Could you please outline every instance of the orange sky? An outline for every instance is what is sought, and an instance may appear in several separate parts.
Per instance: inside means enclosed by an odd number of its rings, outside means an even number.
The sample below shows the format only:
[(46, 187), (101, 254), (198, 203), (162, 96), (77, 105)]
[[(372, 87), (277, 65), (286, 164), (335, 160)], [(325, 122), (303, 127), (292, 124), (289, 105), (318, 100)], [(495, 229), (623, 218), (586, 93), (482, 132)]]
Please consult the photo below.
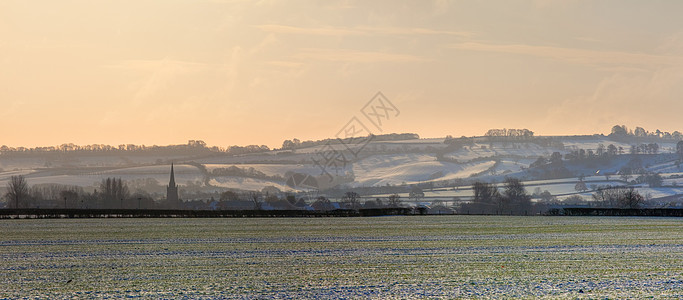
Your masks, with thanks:
[(320, 139), (334, 136), (377, 93), (381, 90), (400, 111), (400, 115), (383, 124), (382, 132), (415, 132), (424, 137), (480, 135), (490, 128), (528, 128), (541, 135), (608, 133), (614, 123), (666, 131), (683, 130), (679, 117), (683, 108), (683, 19), (683, 1), (321, 1), (163, 0), (133, 1), (0, 1), (0, 146), (45, 146), (72, 142), (78, 144), (179, 144), (195, 138), (217, 146), (264, 144), (278, 148), (284, 139)]

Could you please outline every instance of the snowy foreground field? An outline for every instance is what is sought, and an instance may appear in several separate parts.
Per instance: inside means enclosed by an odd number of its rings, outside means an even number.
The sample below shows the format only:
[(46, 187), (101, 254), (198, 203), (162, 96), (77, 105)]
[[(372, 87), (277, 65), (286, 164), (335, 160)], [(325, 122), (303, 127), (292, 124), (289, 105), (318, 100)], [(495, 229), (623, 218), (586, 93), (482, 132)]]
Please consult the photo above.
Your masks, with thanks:
[(683, 298), (683, 220), (668, 218), (526, 217), (470, 216), (414, 217), (283, 219), (118, 219), (0, 220), (0, 298), (226, 298), (262, 299), (267, 298), (470, 298)]

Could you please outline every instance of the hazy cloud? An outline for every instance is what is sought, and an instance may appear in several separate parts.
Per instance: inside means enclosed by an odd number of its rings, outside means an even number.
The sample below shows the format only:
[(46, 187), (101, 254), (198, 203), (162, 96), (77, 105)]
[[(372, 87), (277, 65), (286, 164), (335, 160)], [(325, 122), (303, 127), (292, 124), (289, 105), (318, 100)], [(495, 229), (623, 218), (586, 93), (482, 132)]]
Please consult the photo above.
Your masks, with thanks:
[(464, 31), (454, 31), (423, 28), (389, 27), (370, 27), (366, 26), (352, 27), (321, 27), (317, 28), (309, 27), (300, 27), (272, 24), (255, 26), (264, 31), (268, 32), (288, 34), (314, 35), (329, 36), (360, 36), (383, 35), (446, 35), (464, 37), (471, 37), (475, 33)]
[(308, 48), (304, 48), (294, 57), (306, 60), (310, 59), (326, 61), (341, 62), (369, 63), (386, 62), (421, 62), (428, 61), (430, 60), (423, 57), (413, 55), (374, 51), (362, 51), (343, 49), (330, 49)]
[(683, 56), (661, 55), (642, 53), (615, 51), (607, 51), (562, 47), (519, 44), (496, 44), (476, 42), (464, 42), (450, 45), (451, 48), (461, 50), (504, 53), (511, 54), (526, 55), (563, 61), (570, 63), (575, 63), (591, 65), (599, 65), (642, 66), (683, 65)]
[(163, 69), (190, 70), (200, 68), (205, 68), (209, 64), (188, 61), (176, 60), (165, 58), (164, 59), (154, 60), (124, 60), (114, 64), (106, 65), (103, 67), (117, 69), (125, 69), (147, 71), (157, 71)]
[(264, 31), (268, 32), (288, 34), (318, 35), (327, 36), (337, 36), (360, 35), (365, 35), (366, 33), (358, 30), (341, 28), (329, 27), (311, 28), (288, 26), (285, 25), (269, 24), (255, 26)]

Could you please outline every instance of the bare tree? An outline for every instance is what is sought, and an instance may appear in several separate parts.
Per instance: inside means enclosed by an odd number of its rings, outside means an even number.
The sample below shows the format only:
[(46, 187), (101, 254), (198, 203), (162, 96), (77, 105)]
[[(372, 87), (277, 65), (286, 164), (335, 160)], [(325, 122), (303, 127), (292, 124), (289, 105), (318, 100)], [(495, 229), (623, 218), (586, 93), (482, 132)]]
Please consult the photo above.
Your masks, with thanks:
[(638, 137), (646, 137), (648, 134), (648, 132), (641, 127), (636, 127), (634, 130), (634, 135)]
[(583, 180), (580, 180), (580, 181), (576, 183), (575, 187), (574, 187), (577, 192), (584, 192), (588, 190), (588, 188)]
[(603, 156), (604, 153), (605, 155), (606, 149), (606, 148), (604, 144), (600, 143), (597, 148), (596, 150), (596, 154), (599, 156)]
[(420, 187), (416, 186), (414, 186), (411, 190), (409, 194), (409, 198), (414, 200), (414, 201), (418, 202), (422, 199), (423, 199), (425, 195), (423, 191)]
[[(609, 144), (607, 147), (607, 154), (611, 156), (612, 156), (616, 155), (619, 151), (617, 147), (613, 144)], [(623, 147), (622, 150), (620, 151), (623, 151)]]
[(632, 187), (630, 187), (622, 192), (619, 203), (621, 207), (626, 208), (638, 208), (643, 204), (644, 200), (643, 196), (636, 190)]
[(388, 197), (388, 207), (395, 208), (399, 207), (401, 206), (400, 197), (398, 194), (393, 194)]
[(531, 198), (526, 191), (523, 183), (517, 178), (509, 177), (505, 179), (505, 188), (501, 197), (499, 197), (501, 205), (500, 204), (501, 212), (503, 213), (507, 212), (511, 214), (527, 214), (531, 208)]
[(360, 207), (360, 203), (359, 198), (360, 200), (360, 196), (358, 193), (350, 191), (351, 192), (346, 192), (342, 198), (341, 199), (344, 204), (345, 204), (346, 208), (355, 209), (359, 208)]
[(118, 207), (122, 208), (123, 204), (123, 200), (129, 198), (129, 191), (127, 185), (123, 182), (121, 178), (110, 178), (103, 179), (100, 185), (100, 199), (104, 202), (104, 206), (109, 208), (113, 208), (117, 207), (116, 203), (119, 202)]
[(315, 199), (317, 200), (310, 205), (316, 210), (322, 211), (326, 211), (334, 209), (334, 207), (329, 199), (324, 196), (319, 196)]
[(466, 203), (460, 206), (463, 213), (492, 214), (498, 212), (501, 196), (496, 186), (492, 184), (484, 182), (475, 182), (472, 186), (474, 197), (470, 203)]
[(7, 187), (8, 193), (7, 191), (6, 197), (9, 203), (8, 203), (11, 208), (20, 208), (20, 204), (24, 206), (27, 204), (21, 202), (28, 200), (29, 192), (27, 181), (23, 175), (10, 176), (11, 177)]
[(220, 194), (220, 201), (239, 201), (239, 196), (236, 192), (230, 191), (226, 191)]
[(612, 127), (610, 136), (626, 136), (628, 133), (628, 131), (625, 125), (616, 125)]
[(262, 204), (260, 199), (261, 197), (261, 193), (259, 192), (249, 192), (248, 196), (251, 201), (253, 202), (254, 206), (254, 210), (261, 210), (262, 208)]
[(598, 188), (593, 195), (593, 199), (601, 206), (611, 208), (637, 208), (642, 205), (645, 199), (639, 192), (632, 187), (612, 187), (606, 186)]

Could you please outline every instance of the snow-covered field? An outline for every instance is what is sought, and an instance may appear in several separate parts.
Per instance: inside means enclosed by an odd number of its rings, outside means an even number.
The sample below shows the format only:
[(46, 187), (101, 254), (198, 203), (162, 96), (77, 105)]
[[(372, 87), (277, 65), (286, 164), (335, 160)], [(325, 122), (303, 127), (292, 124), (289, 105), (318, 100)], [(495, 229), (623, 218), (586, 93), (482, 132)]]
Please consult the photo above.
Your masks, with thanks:
[(631, 146), (630, 144), (612, 141), (607, 140), (603, 138), (594, 138), (588, 139), (584, 138), (580, 139), (563, 139), (562, 143), (564, 144), (565, 148), (570, 149), (574, 148), (578, 149), (591, 150), (595, 153), (601, 143), (605, 148), (612, 144), (616, 147), (622, 147), (624, 153), (629, 153)]
[(434, 216), (418, 217), (279, 219), (80, 219), (58, 220), (0, 220), (1, 298), (161, 298), (314, 299), (343, 298), (347, 299), (480, 298), (542, 298), (631, 299), (654, 298), (681, 299), (683, 293), (683, 224), (676, 218)]
[(683, 164), (678, 165), (673, 161), (669, 161), (671, 162), (667, 162), (659, 164), (654, 165), (649, 167), (648, 170), (652, 172), (659, 173), (676, 173), (683, 172)]
[(466, 162), (471, 160), (499, 156), (529, 158), (537, 158), (540, 156), (548, 157), (557, 150), (549, 148), (545, 148), (533, 143), (527, 143), (503, 145), (502, 143), (493, 143), (493, 149), (490, 144), (476, 144), (473, 146), (466, 146), (459, 150), (446, 154), (445, 157), (450, 159), (454, 159), (462, 162)]
[(24, 175), (30, 174), (34, 172), (36, 170), (28, 169), (23, 169), (21, 170), (0, 172), (0, 183), (3, 183), (8, 181), (11, 177), (11, 176)]
[(205, 164), (205, 166), (210, 173), (215, 169), (220, 168), (228, 168), (233, 166), (241, 169), (248, 170), (252, 168), (257, 171), (261, 172), (268, 176), (279, 176), (284, 177), (288, 172), (292, 172), (310, 174), (314, 175), (321, 172), (321, 170), (319, 166), (308, 164), (309, 165), (301, 164)]
[[(170, 165), (156, 165), (151, 166), (120, 168), (99, 171), (75, 170), (69, 170), (64, 174), (56, 174), (50, 170), (45, 171), (26, 169), (19, 171), (0, 172), (0, 185), (5, 187), (11, 176), (16, 175), (24, 175), (29, 185), (51, 184), (75, 185), (84, 187), (97, 186), (104, 179), (108, 177), (116, 177), (125, 180), (130, 180), (150, 178), (155, 180), (160, 184), (167, 184), (170, 178)], [(182, 164), (174, 166), (176, 182), (181, 185), (185, 184), (189, 181), (194, 182), (203, 180), (203, 176), (197, 167)]]
[(411, 184), (428, 181), (445, 180), (460, 178), (466, 178), (473, 174), (480, 173), (492, 167), (496, 163), (493, 161), (487, 161), (459, 164), (454, 163), (437, 161), (435, 157), (431, 155), (419, 154), (406, 154), (404, 155), (376, 155), (358, 162), (353, 165), (353, 171), (356, 178), (356, 185), (363, 186), (370, 186), (375, 185), (380, 186), (388, 184), (397, 185), (404, 183)]
[(246, 190), (259, 191), (268, 186), (273, 186), (283, 191), (289, 191), (293, 189), (281, 182), (260, 179), (239, 177), (231, 176), (224, 176), (209, 180), (211, 185), (229, 189), (237, 189)]

